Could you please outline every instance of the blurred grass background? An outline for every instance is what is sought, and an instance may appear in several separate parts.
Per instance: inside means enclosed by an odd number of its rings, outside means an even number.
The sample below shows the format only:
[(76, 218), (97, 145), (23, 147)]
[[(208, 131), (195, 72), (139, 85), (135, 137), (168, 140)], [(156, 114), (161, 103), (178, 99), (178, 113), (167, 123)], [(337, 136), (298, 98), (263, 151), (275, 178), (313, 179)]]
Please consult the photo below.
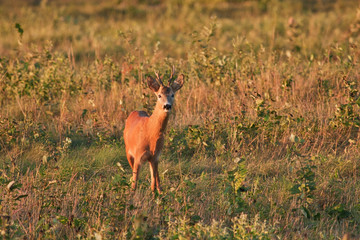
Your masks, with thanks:
[[(29, 47), (33, 44), (45, 44), (50, 40), (56, 50), (67, 53), (71, 46), (75, 50), (75, 59), (81, 62), (88, 59), (94, 59), (96, 55), (103, 56), (110, 53), (113, 58), (121, 59), (126, 53), (128, 48), (122, 40), (120, 36), (122, 32), (132, 31), (133, 37), (132, 46), (140, 48), (144, 53), (151, 54), (156, 43), (160, 42), (161, 57), (186, 57), (186, 48), (190, 43), (191, 35), (200, 30), (199, 26), (206, 25), (212, 17), (217, 17), (217, 23), (220, 27), (217, 32), (218, 36), (216, 46), (219, 51), (230, 51), (232, 47), (232, 40), (237, 37), (244, 37), (255, 46), (260, 45), (274, 49), (283, 49), (289, 47), (287, 31), (288, 21), (291, 16), (295, 19), (302, 36), (298, 39), (304, 53), (310, 54), (327, 47), (334, 42), (342, 42), (348, 35), (349, 26), (356, 14), (357, 2), (348, 0), (340, 1), (272, 1), (268, 0), (256, 1), (104, 1), (98, 3), (93, 1), (78, 1), (3, 1), (1, 9), (1, 34), (2, 38), (0, 53), (4, 55), (12, 55), (17, 45), (17, 33), (14, 29), (14, 23), (19, 22), (25, 31), (23, 39)], [(320, 24), (325, 20), (329, 24)]]

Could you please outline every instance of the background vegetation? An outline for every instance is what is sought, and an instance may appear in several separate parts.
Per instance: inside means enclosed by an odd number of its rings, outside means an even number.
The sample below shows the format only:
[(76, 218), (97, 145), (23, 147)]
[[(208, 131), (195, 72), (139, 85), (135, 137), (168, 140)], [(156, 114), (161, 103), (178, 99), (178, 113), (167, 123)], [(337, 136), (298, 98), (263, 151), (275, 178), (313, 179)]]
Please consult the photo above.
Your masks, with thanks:
[[(290, 1), (270, 0), (248, 1), (144, 0), (132, 1), (37, 1), (0, 1), (0, 233), (3, 238), (80, 239), (299, 239), (341, 239), (344, 235), (355, 238), (360, 237), (360, 166), (359, 115), (360, 7), (358, 1)], [(131, 111), (143, 109), (151, 112), (156, 100), (144, 81), (145, 75), (157, 70), (168, 76), (172, 65), (186, 76), (186, 83), (176, 97), (177, 102), (169, 124), (165, 147), (161, 157), (160, 170), (164, 194), (151, 195), (148, 166), (143, 166), (138, 190), (133, 193), (129, 187), (131, 172), (126, 159), (122, 134), (125, 119)]]

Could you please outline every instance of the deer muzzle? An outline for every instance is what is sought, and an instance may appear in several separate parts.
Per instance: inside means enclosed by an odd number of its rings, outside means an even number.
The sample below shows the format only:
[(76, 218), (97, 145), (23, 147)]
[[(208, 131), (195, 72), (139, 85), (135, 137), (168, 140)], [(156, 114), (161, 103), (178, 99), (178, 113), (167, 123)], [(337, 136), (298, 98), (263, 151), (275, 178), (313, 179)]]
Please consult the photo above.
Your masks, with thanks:
[(165, 104), (163, 107), (164, 110), (170, 111), (172, 106), (169, 104)]

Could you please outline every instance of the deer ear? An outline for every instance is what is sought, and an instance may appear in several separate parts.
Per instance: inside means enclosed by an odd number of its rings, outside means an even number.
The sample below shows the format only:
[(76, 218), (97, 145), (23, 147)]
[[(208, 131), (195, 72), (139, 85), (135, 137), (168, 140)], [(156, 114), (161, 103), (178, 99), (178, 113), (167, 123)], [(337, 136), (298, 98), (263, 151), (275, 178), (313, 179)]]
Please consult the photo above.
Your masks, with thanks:
[(174, 92), (178, 91), (183, 85), (184, 81), (184, 75), (182, 74), (180, 74), (176, 80), (172, 83), (171, 84), (170, 86)]
[(147, 77), (147, 82), (149, 87), (152, 91), (157, 92), (159, 90), (160, 86), (160, 85), (155, 79), (150, 76)]

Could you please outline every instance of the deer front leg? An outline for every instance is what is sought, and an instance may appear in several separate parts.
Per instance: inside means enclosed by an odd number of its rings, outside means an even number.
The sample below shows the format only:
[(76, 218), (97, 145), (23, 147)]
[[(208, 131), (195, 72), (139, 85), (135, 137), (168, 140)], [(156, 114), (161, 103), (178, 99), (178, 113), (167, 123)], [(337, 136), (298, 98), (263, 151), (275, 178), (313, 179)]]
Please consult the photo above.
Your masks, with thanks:
[(134, 161), (133, 174), (133, 181), (132, 186), (133, 190), (135, 190), (137, 186), (138, 174), (139, 176), (140, 168), (141, 164), (150, 159), (151, 155), (148, 151), (144, 151), (146, 152), (143, 152), (140, 158), (136, 158)]
[(131, 166), (132, 170), (134, 167), (134, 158), (127, 150), (126, 152), (126, 156), (130, 166)]
[(140, 170), (140, 165), (141, 165), (140, 161), (134, 161), (133, 172), (133, 178), (132, 189), (135, 190), (136, 190), (137, 184), (138, 175)]
[(160, 195), (162, 192), (162, 190), (160, 184), (159, 173), (157, 169), (156, 174), (156, 186), (159, 193)]
[(157, 191), (158, 189), (159, 194), (161, 194), (161, 190), (159, 177), (158, 168), (158, 163), (157, 159), (154, 159), (154, 160), (150, 162), (151, 180), (151, 189), (154, 193), (156, 187)]
[(156, 183), (154, 172), (154, 169), (152, 161), (149, 162), (150, 167), (151, 179), (151, 190), (154, 192), (155, 191)]

